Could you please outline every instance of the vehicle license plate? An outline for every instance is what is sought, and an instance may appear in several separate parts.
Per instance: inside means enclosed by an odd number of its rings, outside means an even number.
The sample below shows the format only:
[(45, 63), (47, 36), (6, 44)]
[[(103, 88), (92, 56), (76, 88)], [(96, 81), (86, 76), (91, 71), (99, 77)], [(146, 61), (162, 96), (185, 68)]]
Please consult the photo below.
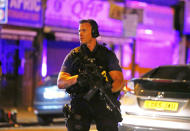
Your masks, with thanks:
[(161, 110), (176, 111), (178, 110), (178, 105), (180, 104), (176, 102), (172, 102), (160, 101), (155, 101), (147, 100), (145, 101), (143, 107), (144, 105), (144, 108), (150, 109)]

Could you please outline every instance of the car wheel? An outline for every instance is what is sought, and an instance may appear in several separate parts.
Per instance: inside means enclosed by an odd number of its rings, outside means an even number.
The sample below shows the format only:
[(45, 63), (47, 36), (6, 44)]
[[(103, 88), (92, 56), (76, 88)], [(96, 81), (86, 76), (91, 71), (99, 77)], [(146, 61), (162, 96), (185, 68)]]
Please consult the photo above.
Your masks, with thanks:
[(48, 125), (52, 123), (53, 122), (53, 118), (49, 116), (45, 115), (39, 115), (37, 116), (39, 124), (42, 125)]

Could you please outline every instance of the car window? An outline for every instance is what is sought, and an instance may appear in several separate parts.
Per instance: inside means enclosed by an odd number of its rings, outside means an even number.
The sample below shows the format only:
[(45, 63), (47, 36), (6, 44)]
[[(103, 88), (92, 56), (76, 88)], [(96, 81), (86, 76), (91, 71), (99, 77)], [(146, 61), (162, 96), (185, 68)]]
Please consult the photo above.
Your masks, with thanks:
[(162, 67), (159, 67), (145, 74), (143, 77), (154, 78), (170, 79), (181, 80), (190, 80), (190, 67), (186, 66), (166, 66)]

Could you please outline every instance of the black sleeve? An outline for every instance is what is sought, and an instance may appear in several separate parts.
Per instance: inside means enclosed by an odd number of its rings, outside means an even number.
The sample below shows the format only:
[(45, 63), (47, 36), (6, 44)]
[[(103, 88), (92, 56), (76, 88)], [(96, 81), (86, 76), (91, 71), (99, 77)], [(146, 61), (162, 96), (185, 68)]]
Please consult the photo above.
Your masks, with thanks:
[(118, 71), (122, 71), (120, 65), (119, 66), (119, 61), (116, 56), (114, 52), (110, 51), (108, 55), (108, 70), (110, 71), (117, 70)]
[(71, 51), (65, 58), (61, 67), (61, 68), (60, 72), (66, 72), (70, 74), (71, 74), (71, 69), (72, 71), (71, 67), (72, 61), (72, 56)]

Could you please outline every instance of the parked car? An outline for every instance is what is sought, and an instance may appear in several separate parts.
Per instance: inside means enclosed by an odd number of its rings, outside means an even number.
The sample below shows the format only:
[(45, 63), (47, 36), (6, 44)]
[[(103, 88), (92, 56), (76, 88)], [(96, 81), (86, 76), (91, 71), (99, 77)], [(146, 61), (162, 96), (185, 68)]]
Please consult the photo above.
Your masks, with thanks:
[(50, 75), (52, 76), (47, 76), (44, 80), (43, 84), (36, 88), (35, 92), (34, 107), (35, 110), (34, 111), (37, 116), (39, 123), (44, 124), (50, 124), (53, 120), (55, 118), (63, 117), (64, 119), (63, 109), (64, 105), (70, 103), (70, 96), (65, 91), (65, 89), (59, 89), (57, 86), (57, 75)]
[(126, 86), (132, 90), (128, 92), (121, 98), (121, 109), (123, 120), (119, 125), (119, 130), (122, 131), (128, 130), (133, 131), (133, 130), (138, 131), (145, 131), (152, 130), (150, 131), (180, 130), (190, 130), (190, 65), (170, 65), (168, 66), (160, 66), (150, 71), (139, 78), (135, 78), (128, 81)]

